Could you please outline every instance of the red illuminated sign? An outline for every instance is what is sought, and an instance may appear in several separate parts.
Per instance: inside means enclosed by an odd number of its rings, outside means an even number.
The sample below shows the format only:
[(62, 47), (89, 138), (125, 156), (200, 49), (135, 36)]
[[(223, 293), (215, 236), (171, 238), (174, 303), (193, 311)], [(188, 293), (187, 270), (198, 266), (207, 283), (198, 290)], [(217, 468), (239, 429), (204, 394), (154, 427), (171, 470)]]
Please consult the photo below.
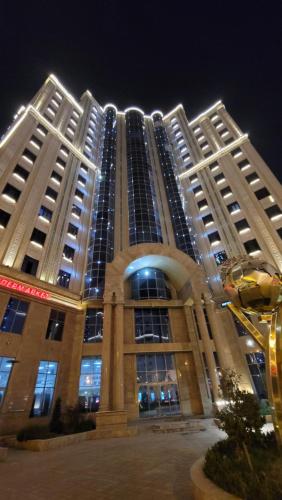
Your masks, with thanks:
[(0, 286), (9, 289), (14, 290), (18, 292), (46, 300), (50, 298), (50, 294), (49, 293), (39, 289), (31, 286), (18, 283), (12, 280), (10, 280), (2, 276), (0, 276)]

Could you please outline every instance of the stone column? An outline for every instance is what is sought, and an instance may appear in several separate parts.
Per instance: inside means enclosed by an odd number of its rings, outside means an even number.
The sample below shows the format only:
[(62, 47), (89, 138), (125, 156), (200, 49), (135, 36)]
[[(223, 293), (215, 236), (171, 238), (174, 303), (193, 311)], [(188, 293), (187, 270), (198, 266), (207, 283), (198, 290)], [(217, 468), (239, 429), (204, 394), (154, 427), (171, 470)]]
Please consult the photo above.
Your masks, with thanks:
[(206, 323), (204, 314), (201, 303), (196, 301), (195, 304), (195, 310), (199, 327), (204, 349), (206, 357), (209, 374), (211, 381), (214, 398), (216, 400), (218, 397), (218, 387), (219, 383), (213, 351), (211, 341), (209, 337), (208, 331)]
[(212, 409), (210, 392), (206, 378), (200, 351), (199, 341), (194, 327), (193, 316), (192, 308), (185, 304), (184, 309), (187, 327), (190, 339), (192, 349), (193, 357), (197, 379), (199, 386), (201, 401), (203, 408), (203, 413), (206, 415), (210, 415)]
[(118, 302), (114, 307), (113, 311), (114, 321), (114, 329), (113, 344), (114, 348), (113, 357), (113, 410), (124, 410), (124, 351), (123, 347), (124, 343), (124, 305)]
[(104, 326), (103, 331), (102, 354), (102, 366), (101, 389), (101, 402), (99, 411), (110, 411), (110, 387), (111, 355), (111, 348), (112, 326), (112, 303), (104, 303)]
[(216, 315), (214, 304), (210, 301), (205, 301), (205, 306), (213, 337), (216, 350), (217, 351), (221, 368), (224, 369), (233, 368), (233, 364), (234, 365), (230, 350), (226, 340), (225, 335), (223, 336), (220, 328), (218, 322)]

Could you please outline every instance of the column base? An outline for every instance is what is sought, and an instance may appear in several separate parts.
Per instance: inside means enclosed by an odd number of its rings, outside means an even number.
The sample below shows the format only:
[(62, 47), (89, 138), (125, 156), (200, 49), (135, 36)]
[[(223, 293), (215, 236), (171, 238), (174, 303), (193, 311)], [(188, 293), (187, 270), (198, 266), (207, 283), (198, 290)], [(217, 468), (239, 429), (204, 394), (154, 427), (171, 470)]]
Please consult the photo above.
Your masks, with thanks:
[(96, 434), (102, 437), (126, 437), (133, 436), (137, 434), (137, 427), (132, 427), (128, 428), (127, 423), (127, 411), (123, 410), (119, 410), (115, 411), (100, 411), (96, 413)]

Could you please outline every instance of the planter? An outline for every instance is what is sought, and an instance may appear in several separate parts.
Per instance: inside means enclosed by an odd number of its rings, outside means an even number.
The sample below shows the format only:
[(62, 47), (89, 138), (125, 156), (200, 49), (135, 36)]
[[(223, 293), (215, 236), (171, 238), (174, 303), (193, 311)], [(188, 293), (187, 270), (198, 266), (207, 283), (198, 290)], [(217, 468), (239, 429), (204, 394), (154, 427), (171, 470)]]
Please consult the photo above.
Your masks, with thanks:
[(78, 443), (87, 439), (88, 432), (82, 432), (84, 433), (79, 433), (61, 436), (49, 439), (38, 439), (23, 441), (21, 442), (17, 441), (16, 446), (17, 448), (22, 449), (33, 451), (46, 451), (51, 449), (55, 449), (67, 446)]
[(79, 443), (83, 441), (119, 437), (129, 437), (133, 436), (137, 434), (137, 430), (136, 426), (131, 428), (110, 430), (106, 429), (95, 430), (73, 434), (61, 436), (56, 437), (48, 439), (38, 439), (23, 441), (20, 442), (16, 440), (14, 442), (14, 446), (19, 449), (39, 452), (65, 447), (70, 445)]
[(212, 481), (206, 477), (203, 470), (203, 466), (205, 462), (205, 458), (201, 457), (194, 463), (192, 467), (190, 472), (191, 478), (193, 485), (193, 492), (194, 500), (241, 500), (240, 498), (227, 492), (216, 485)]

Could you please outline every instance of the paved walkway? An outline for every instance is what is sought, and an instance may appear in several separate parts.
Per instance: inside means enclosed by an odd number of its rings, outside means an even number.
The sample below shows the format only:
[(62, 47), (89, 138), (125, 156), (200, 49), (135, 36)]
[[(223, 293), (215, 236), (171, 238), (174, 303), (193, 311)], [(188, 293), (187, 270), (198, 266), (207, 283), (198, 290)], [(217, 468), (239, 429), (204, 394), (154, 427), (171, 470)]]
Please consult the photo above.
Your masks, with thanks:
[(161, 434), (152, 433), (147, 425), (140, 426), (140, 433), (135, 437), (84, 442), (64, 448), (40, 453), (10, 449), (7, 462), (0, 464), (0, 500), (133, 500), (192, 499), (189, 469), (193, 462), (206, 451), (208, 447), (225, 435), (216, 428), (211, 420), (203, 420), (207, 430), (191, 434), (180, 432)]

